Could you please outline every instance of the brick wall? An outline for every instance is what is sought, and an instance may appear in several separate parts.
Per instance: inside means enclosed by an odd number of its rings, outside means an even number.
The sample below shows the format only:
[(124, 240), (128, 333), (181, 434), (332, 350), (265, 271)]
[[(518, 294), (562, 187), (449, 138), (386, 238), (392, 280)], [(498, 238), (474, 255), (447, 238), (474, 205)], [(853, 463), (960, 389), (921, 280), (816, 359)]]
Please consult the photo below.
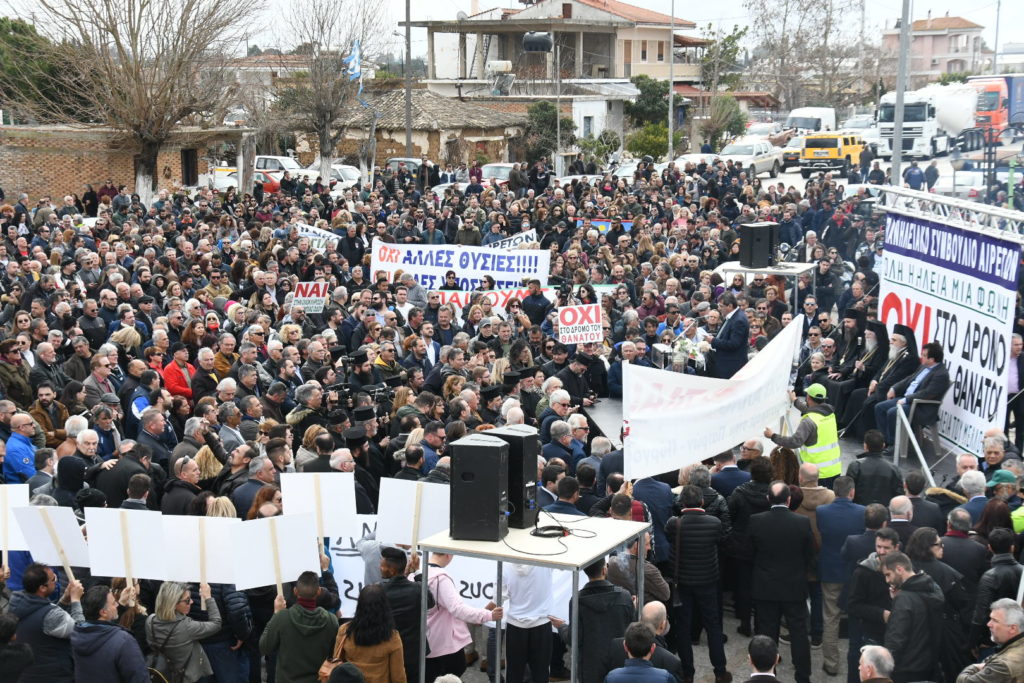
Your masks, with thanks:
[[(9, 198), (26, 191), (33, 199), (47, 194), (55, 198), (74, 193), (82, 196), (83, 184), (90, 183), (97, 189), (108, 177), (116, 184), (125, 184), (134, 191), (135, 168), (133, 151), (122, 143), (123, 139), (103, 130), (83, 130), (58, 127), (15, 127), (0, 127), (0, 183)], [(198, 158), (206, 155), (205, 145), (186, 145), (170, 143), (158, 156), (157, 187), (169, 187), (182, 182), (181, 150), (185, 147), (196, 149)], [(208, 173), (207, 164), (200, 158), (198, 162), (198, 174)]]

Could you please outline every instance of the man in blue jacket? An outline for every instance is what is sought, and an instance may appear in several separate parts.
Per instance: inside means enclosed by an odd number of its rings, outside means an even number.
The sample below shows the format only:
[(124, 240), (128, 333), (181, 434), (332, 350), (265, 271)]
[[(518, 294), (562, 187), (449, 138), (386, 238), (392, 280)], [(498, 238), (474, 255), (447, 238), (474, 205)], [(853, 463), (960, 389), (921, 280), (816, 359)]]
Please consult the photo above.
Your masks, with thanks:
[(839, 598), (852, 573), (852, 567), (842, 560), (841, 551), (847, 537), (863, 533), (865, 528), (865, 507), (853, 502), (854, 490), (854, 480), (847, 476), (839, 476), (832, 485), (836, 498), (832, 503), (816, 508), (816, 521), (821, 540), (818, 569), (823, 594), (824, 628), (822, 639), (823, 668), (829, 676), (837, 675), (839, 666), (838, 625), (840, 612)]
[(655, 650), (655, 635), (649, 627), (641, 622), (633, 622), (626, 628), (623, 645), (628, 656), (624, 666), (609, 672), (605, 678), (605, 683), (675, 683), (675, 678), (667, 671), (655, 668), (650, 660)]
[(718, 309), (725, 320), (716, 335), (705, 335), (705, 340), (712, 344), (713, 376), (720, 379), (729, 379), (747, 363), (749, 340), (749, 323), (745, 314), (738, 310), (737, 300), (733, 294), (726, 292), (718, 298)]
[(120, 681), (126, 683), (148, 683), (150, 677), (142, 651), (135, 637), (116, 622), (118, 615), (118, 605), (109, 586), (98, 585), (89, 589), (81, 599), (85, 621), (76, 624), (70, 639), (75, 665), (76, 681)]

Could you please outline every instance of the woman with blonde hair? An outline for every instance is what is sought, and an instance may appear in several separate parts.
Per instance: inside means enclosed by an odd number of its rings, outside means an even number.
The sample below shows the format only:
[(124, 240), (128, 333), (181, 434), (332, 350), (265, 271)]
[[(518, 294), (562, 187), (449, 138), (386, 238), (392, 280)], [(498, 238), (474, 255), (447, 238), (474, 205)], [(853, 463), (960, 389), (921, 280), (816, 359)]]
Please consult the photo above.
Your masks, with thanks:
[(465, 378), (459, 375), (450, 375), (444, 382), (442, 390), (442, 396), (446, 402), (457, 396), (461, 392), (466, 381)]
[(164, 582), (157, 595), (155, 611), (146, 621), (145, 631), (148, 644), (167, 661), (161, 672), (168, 680), (192, 683), (213, 674), (213, 669), (199, 641), (220, 632), (222, 621), (218, 606), (212, 595), (211, 585), (202, 582), (199, 587), (199, 594), (207, 615), (207, 621), (195, 621), (188, 616), (193, 600), (188, 584), (173, 582)]
[(138, 331), (130, 327), (123, 327), (110, 335), (109, 341), (117, 346), (119, 350), (119, 360), (122, 355), (129, 354), (133, 356), (137, 356), (137, 351), (142, 342), (142, 338)]
[(239, 517), (236, 509), (230, 498), (224, 496), (220, 496), (215, 498), (211, 501), (207, 510), (206, 517), (217, 517), (234, 519)]
[(301, 444), (296, 454), (295, 461), (295, 470), (301, 472), (306, 464), (315, 460), (319, 457), (314, 443), (317, 436), (321, 434), (327, 433), (327, 429), (320, 425), (314, 425), (307, 429), (303, 436)]

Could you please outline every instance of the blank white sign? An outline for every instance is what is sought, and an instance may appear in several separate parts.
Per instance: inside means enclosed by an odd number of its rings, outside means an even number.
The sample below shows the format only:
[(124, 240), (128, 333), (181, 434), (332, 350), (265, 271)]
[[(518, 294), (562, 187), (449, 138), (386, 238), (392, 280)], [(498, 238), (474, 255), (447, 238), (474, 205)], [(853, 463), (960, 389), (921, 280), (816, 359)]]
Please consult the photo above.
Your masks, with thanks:
[(426, 538), (449, 528), (450, 487), (446, 485), (385, 478), (381, 482), (378, 510), (377, 540), (385, 543), (411, 545), (413, 541), (413, 528), (417, 485), (422, 487), (420, 514), (419, 539)]
[[(288, 514), (281, 516), (242, 522), (232, 527), (230, 552), (232, 556), (236, 589), (240, 590), (276, 584), (278, 573), (275, 569), (273, 538), (276, 538), (276, 545), (280, 582), (294, 582), (303, 571), (320, 572), (318, 547), (322, 547), (316, 536), (316, 530), (313, 514)], [(276, 534), (271, 528), (276, 526)]]

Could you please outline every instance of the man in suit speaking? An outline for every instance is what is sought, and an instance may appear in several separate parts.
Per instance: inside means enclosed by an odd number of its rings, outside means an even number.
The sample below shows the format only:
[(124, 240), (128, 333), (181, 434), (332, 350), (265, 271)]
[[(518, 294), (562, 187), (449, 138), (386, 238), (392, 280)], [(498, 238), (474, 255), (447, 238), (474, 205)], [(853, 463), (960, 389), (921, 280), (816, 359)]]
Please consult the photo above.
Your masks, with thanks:
[(748, 357), (749, 337), (749, 323), (746, 315), (738, 309), (736, 297), (727, 291), (718, 298), (718, 308), (724, 320), (716, 335), (705, 335), (705, 341), (709, 342), (713, 350), (712, 376), (722, 379), (729, 379), (745, 365)]
[[(882, 401), (875, 406), (876, 427), (885, 435), (887, 444), (891, 445), (895, 443), (896, 410), (901, 409), (909, 413), (909, 409), (914, 399), (941, 400), (950, 386), (950, 377), (947, 369), (943, 364), (943, 350), (940, 344), (933, 342), (924, 345), (921, 354), (921, 367), (912, 375), (900, 381), (889, 390), (886, 401)], [(913, 428), (934, 423), (938, 420), (939, 404), (920, 404), (914, 412)]]

